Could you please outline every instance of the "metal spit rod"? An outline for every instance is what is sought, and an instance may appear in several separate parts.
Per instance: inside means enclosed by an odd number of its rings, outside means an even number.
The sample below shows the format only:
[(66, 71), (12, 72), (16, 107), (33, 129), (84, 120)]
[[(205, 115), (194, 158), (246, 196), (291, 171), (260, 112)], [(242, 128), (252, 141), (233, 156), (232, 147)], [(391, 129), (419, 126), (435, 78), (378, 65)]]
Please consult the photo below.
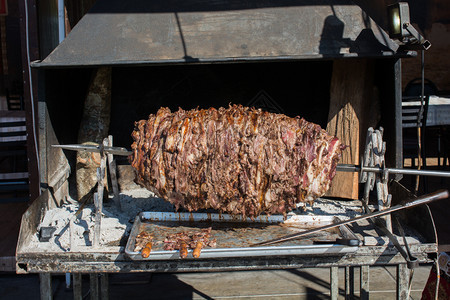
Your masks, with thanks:
[(287, 241), (295, 239), (325, 230), (337, 227), (346, 224), (354, 223), (355, 222), (384, 215), (389, 214), (396, 211), (414, 207), (430, 203), (431, 202), (448, 198), (449, 194), (448, 190), (440, 190), (426, 195), (424, 195), (419, 197), (415, 200), (402, 205), (399, 204), (388, 209), (367, 214), (350, 219), (313, 229), (289, 235), (279, 238), (251, 245), (252, 247), (255, 246), (269, 245), (273, 244)]
[(406, 169), (404, 168), (392, 168), (370, 167), (362, 167), (358, 165), (346, 164), (338, 164), (336, 170), (344, 172), (367, 172), (380, 173), (387, 172), (391, 174), (417, 175), (426, 176), (450, 177), (450, 172), (443, 171), (427, 170)]
[(67, 145), (52, 145), (52, 147), (64, 149), (66, 150), (81, 151), (95, 152), (99, 153), (103, 151), (103, 152), (115, 155), (124, 156), (128, 156), (132, 154), (132, 151), (127, 150), (126, 148), (113, 146), (93, 145), (74, 144), (71, 144)]
[[(338, 164), (336, 170), (343, 172), (369, 172), (380, 173), (387, 172), (391, 174), (419, 175), (424, 176), (450, 177), (450, 172), (429, 170), (421, 170), (398, 168), (391, 168), (369, 167), (362, 167), (358, 165), (344, 164)], [(133, 152), (122, 147), (103, 146), (89, 145), (71, 144), (69, 145), (52, 145), (53, 147), (76, 151), (103, 152), (115, 155), (128, 156)]]

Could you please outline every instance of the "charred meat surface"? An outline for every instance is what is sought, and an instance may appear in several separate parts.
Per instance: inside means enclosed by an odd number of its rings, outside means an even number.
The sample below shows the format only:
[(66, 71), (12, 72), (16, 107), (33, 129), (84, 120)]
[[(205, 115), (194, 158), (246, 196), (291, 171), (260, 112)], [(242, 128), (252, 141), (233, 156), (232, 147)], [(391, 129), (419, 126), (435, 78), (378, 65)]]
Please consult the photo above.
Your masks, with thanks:
[(181, 232), (169, 235), (165, 238), (164, 243), (164, 247), (163, 245), (164, 250), (181, 250), (183, 245), (190, 249), (196, 249), (199, 242), (203, 246), (212, 248), (216, 247), (216, 239), (210, 239), (211, 231), (211, 227), (205, 228), (199, 231), (195, 231)]
[(135, 246), (134, 251), (140, 251), (145, 248), (146, 248), (147, 244), (152, 242), (153, 240), (153, 236), (149, 233), (145, 231), (143, 231), (137, 235), (136, 238)]
[(212, 208), (220, 211), (252, 218), (264, 213), (269, 214), (285, 213), (295, 208), (300, 202), (310, 202), (323, 195), (329, 188), (336, 171), (336, 166), (344, 147), (336, 137), (330, 135), (318, 125), (308, 122), (300, 117), (292, 118), (282, 114), (271, 113), (238, 105), (233, 105), (228, 108), (195, 109), (187, 111), (180, 109), (173, 113), (167, 108), (162, 108), (155, 114), (150, 114), (149, 119), (136, 122), (132, 136), (134, 140), (130, 161), (137, 173), (136, 182), (166, 199), (178, 208), (182, 207), (190, 211)]

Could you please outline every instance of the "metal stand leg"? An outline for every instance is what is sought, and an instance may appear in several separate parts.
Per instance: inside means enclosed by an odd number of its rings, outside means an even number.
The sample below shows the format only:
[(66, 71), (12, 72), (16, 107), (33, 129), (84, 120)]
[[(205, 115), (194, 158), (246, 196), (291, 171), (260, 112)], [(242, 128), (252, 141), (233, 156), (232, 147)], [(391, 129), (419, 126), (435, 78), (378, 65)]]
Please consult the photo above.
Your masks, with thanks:
[(330, 290), (331, 300), (337, 300), (338, 298), (339, 293), (338, 282), (338, 267), (331, 267), (330, 274)]
[(98, 278), (98, 274), (94, 273), (92, 274), (90, 274), (90, 296), (91, 300), (95, 300), (99, 299), (99, 289)]
[(49, 273), (41, 273), (39, 274), (40, 282), (40, 299), (45, 300), (51, 300), (53, 297), (52, 293), (52, 289), (51, 274)]
[(65, 273), (66, 287), (66, 289), (69, 289), (71, 285), (71, 274), (69, 273)]
[(407, 299), (408, 287), (408, 275), (409, 271), (406, 264), (401, 264), (397, 265), (397, 299), (402, 299), (406, 300)]
[(368, 300), (369, 298), (369, 270), (370, 270), (368, 265), (366, 266), (361, 266), (360, 279), (360, 286), (361, 284), (360, 293), (360, 299), (364, 300), (366, 299)]
[(108, 300), (109, 298), (109, 282), (108, 273), (103, 273), (101, 274), (100, 275), (100, 280), (101, 298), (103, 300)]
[(354, 299), (354, 267), (347, 267), (349, 266), (345, 267), (345, 298), (346, 300), (350, 300)]
[(82, 295), (82, 274), (80, 273), (74, 273), (73, 276), (73, 292), (74, 300), (82, 300), (83, 296)]
[(90, 274), (90, 289), (91, 299), (94, 300), (102, 299), (103, 300), (109, 299), (109, 282), (108, 275), (107, 273), (103, 273), (99, 274), (93, 273), (95, 274)]

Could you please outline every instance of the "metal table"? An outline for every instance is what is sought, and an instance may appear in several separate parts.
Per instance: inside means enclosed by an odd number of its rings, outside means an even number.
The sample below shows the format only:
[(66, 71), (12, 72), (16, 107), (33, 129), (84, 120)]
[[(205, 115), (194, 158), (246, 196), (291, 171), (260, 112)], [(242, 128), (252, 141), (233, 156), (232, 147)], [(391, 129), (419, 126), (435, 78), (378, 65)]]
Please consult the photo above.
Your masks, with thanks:
[[(330, 268), (331, 298), (336, 300), (339, 294), (338, 279), (338, 268), (345, 268), (345, 294), (349, 296), (354, 292), (354, 267), (361, 268), (361, 299), (369, 299), (370, 266), (393, 265), (397, 267), (397, 299), (406, 299), (410, 271), (407, 267), (405, 260), (391, 244), (368, 246), (360, 246), (356, 251), (343, 253), (322, 253), (303, 255), (292, 255), (245, 257), (238, 257), (165, 260), (134, 260), (125, 254), (124, 249), (109, 250), (101, 247), (82, 252), (44, 252), (26, 250), (25, 243), (32, 235), (36, 235), (38, 226), (42, 219), (42, 214), (57, 203), (55, 194), (46, 190), (30, 207), (23, 216), (16, 255), (17, 263), (17, 273), (40, 273), (41, 291), (41, 299), (52, 299), (52, 291), (51, 274), (58, 274), (71, 273), (73, 277), (74, 299), (82, 299), (81, 288), (81, 274), (91, 274), (90, 287), (93, 298), (105, 298), (108, 294), (108, 273), (159, 272), (170, 272), (225, 271), (312, 268)], [(434, 260), (429, 255), (437, 252), (437, 245), (434, 241), (410, 245), (412, 255), (416, 257), (419, 263), (430, 263)]]

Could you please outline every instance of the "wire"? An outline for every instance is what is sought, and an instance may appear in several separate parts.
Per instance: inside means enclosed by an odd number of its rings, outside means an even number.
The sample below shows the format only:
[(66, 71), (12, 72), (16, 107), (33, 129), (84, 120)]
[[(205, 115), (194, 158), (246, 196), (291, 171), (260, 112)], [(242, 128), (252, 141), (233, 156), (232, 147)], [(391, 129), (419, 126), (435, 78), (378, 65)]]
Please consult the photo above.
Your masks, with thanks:
[[(434, 260), (434, 261), (436, 269), (436, 281), (435, 296), (435, 300), (438, 300), (438, 295), (440, 280), (440, 271), (439, 267), (438, 258)], [(425, 204), (425, 208), (426, 207), (430, 217), (434, 233), (435, 237), (435, 242), (438, 247), (439, 244), (437, 232), (436, 226), (434, 220), (431, 210), (428, 204)], [(437, 250), (436, 255), (438, 257), (439, 257), (439, 253)]]
[(435, 300), (438, 300), (440, 280), (440, 268), (439, 264), (438, 259), (435, 259), (436, 277), (435, 295)]
[[(40, 181), (40, 169), (39, 152), (37, 143), (37, 139), (35, 119), (35, 109), (34, 105), (33, 86), (30, 63), (31, 63), (30, 57), (29, 34), (29, 30), (28, 7), (28, 1), (24, 0), (25, 8), (25, 24), (26, 42), (27, 64), (28, 70), (30, 98), (31, 105), (32, 119), (32, 124), (33, 140), (35, 148), (36, 158), (38, 172), (37, 174), (39, 183)], [(39, 195), (41, 194), (41, 190), (39, 187), (38, 190)]]
[[(423, 122), (424, 96), (424, 79), (425, 81), (424, 74), (424, 50), (421, 50), (421, 89), (420, 108), (417, 120), (417, 129), (418, 151), (418, 170), (420, 170), (423, 164), (422, 155), (422, 136), (421, 127), (423, 126), (419, 125)], [(419, 188), (420, 176), (416, 176), (415, 195), (417, 195)]]

